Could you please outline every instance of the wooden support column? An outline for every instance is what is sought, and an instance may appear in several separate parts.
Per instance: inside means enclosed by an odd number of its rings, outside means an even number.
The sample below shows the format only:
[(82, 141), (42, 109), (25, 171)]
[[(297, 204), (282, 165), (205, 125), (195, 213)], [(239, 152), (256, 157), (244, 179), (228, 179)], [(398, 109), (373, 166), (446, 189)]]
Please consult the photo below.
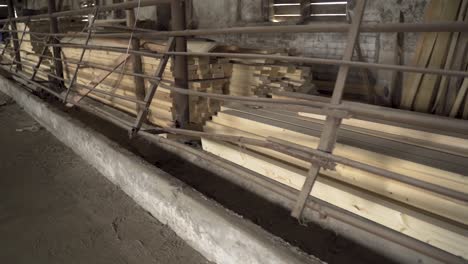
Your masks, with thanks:
[[(391, 106), (398, 107), (401, 100), (402, 88), (403, 73), (398, 71), (392, 72), (389, 86), (390, 88)], [(393, 57), (392, 64), (397, 65), (403, 65), (404, 53), (403, 47), (404, 45), (403, 40), (404, 42), (404, 34), (400, 32), (396, 32), (398, 33), (394, 33), (393, 40), (394, 46), (393, 53)], [(404, 17), (402, 12), (400, 11), (398, 15), (398, 23), (404, 23)]]
[[(368, 93), (367, 95), (367, 99), (369, 104), (374, 104), (376, 100), (375, 86), (372, 83), (372, 74), (368, 68), (360, 68), (359, 70), (359, 74)], [(358, 61), (365, 62), (364, 56), (363, 56), (361, 47), (360, 42), (358, 39), (355, 44), (355, 50)], [(352, 15), (348, 11), (349, 21), (352, 25)]]
[[(22, 69), (21, 59), (20, 48), (18, 37), (16, 21), (10, 20), (11, 32), (11, 37), (13, 42), (13, 46), (15, 51), (16, 69), (17, 71), (21, 71)], [(8, 14), (10, 19), (15, 18), (14, 0), (8, 0)]]
[[(54, 63), (56, 75), (60, 78), (64, 78), (63, 70), (63, 66), (61, 58), (61, 49), (58, 45), (54, 45), (53, 48)], [(54, 34), (59, 32), (58, 26), (58, 22), (56, 17), (50, 17), (50, 33)], [(50, 15), (55, 12), (56, 12), (56, 5), (55, 0), (48, 0), (48, 14)], [(53, 37), (49, 40), (51, 44), (59, 44), (59, 40), (57, 38)], [(60, 87), (64, 87), (64, 84), (62, 80), (56, 79), (56, 84)]]
[[(442, 76), (438, 91), (432, 111), (437, 114), (442, 115), (445, 111), (446, 106), (445, 104), (447, 91), (449, 83), (451, 78), (448, 76)], [(450, 44), (444, 67), (445, 70), (449, 70), (452, 68), (456, 55), (455, 55), (458, 45), (462, 45), (464, 44), (459, 44), (460, 32), (454, 32), (452, 35)], [(460, 22), (464, 21), (468, 23), (468, 17), (466, 14), (468, 10), (468, 0), (463, 0), (458, 14), (457, 21)]]
[(61, 12), (63, 8), (63, 6), (64, 0), (59, 0), (58, 4), (57, 2), (57, 6), (56, 10), (59, 12)]
[(307, 22), (310, 18), (311, 14), (311, 9), (310, 0), (301, 0), (300, 7), (300, 13), (301, 17), (299, 23), (299, 24), (303, 24)]
[[(134, 76), (135, 92), (137, 100), (143, 101), (145, 98), (145, 85), (144, 78), (140, 76)], [(143, 69), (141, 56), (133, 54), (131, 58), (132, 63), (133, 67), (133, 72), (137, 74), (143, 74)], [(127, 27), (132, 28), (136, 27), (137, 18), (135, 17), (135, 13), (133, 9), (127, 9), (126, 12), (126, 23)], [(140, 41), (138, 38), (132, 37), (130, 45), (131, 49), (136, 51), (140, 51)], [(140, 111), (140, 105), (136, 104), (137, 108), (137, 112)], [(126, 0), (126, 2), (130, 2), (133, 0)]]
[[(174, 61), (174, 72), (175, 86), (179, 88), (188, 89), (188, 74), (187, 57), (179, 55), (180, 56), (174, 56), (173, 63)], [(176, 114), (176, 120), (179, 127), (187, 127), (189, 120), (189, 112), (188, 95), (178, 93), (174, 94), (174, 99)], [(172, 0), (171, 7), (171, 16), (172, 30), (186, 30), (185, 13), (185, 4), (184, 0)], [(175, 37), (175, 51), (180, 52), (187, 52), (187, 42), (185, 37)]]
[[(366, 0), (357, 0), (354, 15), (348, 36), (346, 50), (345, 48), (343, 59), (345, 61), (351, 61), (355, 49), (355, 45), (359, 35), (359, 30), (365, 8)], [(337, 139), (337, 133), (341, 122), (341, 118), (329, 115), (328, 115), (323, 127), (323, 129), (318, 148), (319, 150), (330, 154), (333, 150)], [(320, 170), (320, 165), (316, 163), (312, 162), (306, 179), (294, 208), (291, 214), (294, 218), (300, 219), (307, 200), (311, 193), (312, 189)], [(350, 67), (349, 65), (341, 65), (338, 74), (331, 100), (331, 104), (337, 105), (341, 104), (343, 94)]]

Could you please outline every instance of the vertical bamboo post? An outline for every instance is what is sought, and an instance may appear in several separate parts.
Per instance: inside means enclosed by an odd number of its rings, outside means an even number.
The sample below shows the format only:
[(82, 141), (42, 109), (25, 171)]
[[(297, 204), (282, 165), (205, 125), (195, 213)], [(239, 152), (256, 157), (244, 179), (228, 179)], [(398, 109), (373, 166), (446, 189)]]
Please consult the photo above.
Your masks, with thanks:
[[(188, 89), (188, 74), (187, 57), (181, 55), (179, 56), (175, 56), (173, 60), (174, 64), (174, 72), (175, 86), (179, 88)], [(174, 95), (174, 99), (176, 114), (176, 122), (181, 127), (187, 127), (189, 120), (189, 103), (188, 96), (178, 93)], [(172, 30), (186, 30), (185, 15), (185, 4), (184, 0), (172, 0), (171, 7), (171, 18)], [(187, 42), (185, 37), (175, 37), (175, 52), (187, 52)]]
[[(54, 45), (53, 48), (54, 63), (55, 69), (56, 74), (58, 77), (63, 79), (64, 76), (63, 71), (63, 66), (61, 58), (61, 49), (58, 45)], [(51, 16), (50, 19), (50, 33), (54, 34), (59, 32), (57, 18)], [(55, 0), (48, 0), (48, 14), (51, 15), (55, 12), (56, 12), (56, 5)], [(53, 37), (51, 37), (50, 42), (52, 44), (59, 44), (59, 42), (57, 38)], [(58, 79), (56, 79), (57, 83), (58, 86), (63, 87), (64, 87), (63, 81)]]
[(10, 25), (12, 30), (10, 31), (12, 40), (13, 41), (13, 45), (15, 52), (16, 68), (17, 72), (22, 70), (21, 57), (19, 44), (16, 21), (10, 19), (15, 18), (15, 14), (14, 1), (12, 0), (8, 0), (8, 13), (10, 21)]
[[(355, 49), (355, 45), (359, 35), (359, 31), (367, 0), (357, 0), (355, 11), (355, 18), (353, 18), (350, 30), (348, 34), (347, 46), (344, 52), (343, 60), (347, 61), (351, 61)], [(338, 130), (342, 119), (331, 115), (328, 115), (323, 127), (323, 129), (318, 148), (321, 151), (328, 153), (332, 152), (336, 143)], [(307, 200), (315, 182), (321, 167), (319, 165), (312, 162), (307, 177), (291, 214), (295, 218), (300, 219)], [(345, 86), (350, 67), (349, 65), (341, 65), (338, 74), (331, 100), (331, 104), (337, 105), (341, 104)]]
[(299, 23), (300, 24), (304, 24), (308, 21), (310, 21), (311, 11), (311, 9), (310, 0), (301, 0), (300, 5), (300, 13), (301, 17)]
[[(139, 76), (134, 76), (135, 93), (137, 100), (142, 101), (145, 99), (145, 82), (143, 77)], [(133, 72), (137, 74), (143, 74), (143, 69), (141, 56), (134, 54), (131, 56), (131, 60), (133, 68)], [(137, 19), (135, 15), (134, 9), (127, 9), (126, 12), (126, 26), (133, 29), (136, 25)], [(140, 41), (138, 38), (132, 37), (130, 45), (130, 49), (137, 51), (140, 49)], [(137, 108), (137, 112), (140, 111), (140, 105), (136, 104)], [(126, 0), (126, 2), (133, 1), (131, 0)]]

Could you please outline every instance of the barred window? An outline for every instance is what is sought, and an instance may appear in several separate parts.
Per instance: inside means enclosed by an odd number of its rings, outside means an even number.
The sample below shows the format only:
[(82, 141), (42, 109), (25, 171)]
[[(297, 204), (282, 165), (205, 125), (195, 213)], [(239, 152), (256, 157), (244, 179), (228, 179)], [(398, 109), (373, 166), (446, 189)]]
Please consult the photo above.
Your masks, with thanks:
[(315, 21), (346, 21), (348, 4), (348, 1), (317, 0), (270, 0), (270, 19), (274, 22), (279, 22), (292, 20)]

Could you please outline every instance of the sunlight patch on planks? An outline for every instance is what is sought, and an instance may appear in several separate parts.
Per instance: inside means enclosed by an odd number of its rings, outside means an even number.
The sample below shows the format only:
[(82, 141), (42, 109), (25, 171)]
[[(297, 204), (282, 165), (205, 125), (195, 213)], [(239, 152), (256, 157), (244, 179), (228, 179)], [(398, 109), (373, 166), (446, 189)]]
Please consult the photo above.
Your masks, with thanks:
[[(311, 195), (378, 223), (452, 253), (468, 259), (468, 204), (423, 190), (377, 175), (365, 172), (343, 165), (337, 165), (336, 171), (322, 170), (317, 183), (314, 187)], [(204, 131), (214, 133), (259, 138), (273, 137), (314, 148), (318, 145), (318, 132), (304, 127), (303, 123), (306, 118), (298, 115), (287, 117), (283, 110), (284, 119), (276, 114), (282, 110), (249, 109), (233, 105), (225, 107), (204, 126)], [(309, 163), (269, 149), (248, 145), (240, 146), (203, 139), (202, 144), (204, 150), (286, 185), (300, 190), (306, 176)], [(343, 144), (339, 141), (334, 154), (399, 173), (404, 175), (466, 193), (468, 192), (468, 179), (465, 175), (389, 155), (396, 153), (389, 150), (384, 146), (374, 146), (373, 150), (381, 147), (381, 152), (367, 150), (365, 145), (361, 148)], [(367, 128), (367, 134), (363, 133), (368, 139), (368, 144), (372, 144), (373, 137)], [(441, 152), (440, 157), (446, 155), (446, 161), (450, 161), (451, 154)], [(358, 122), (349, 125), (361, 129), (365, 128)], [(460, 157), (461, 161), (468, 161), (465, 157)], [(464, 168), (459, 163), (453, 166)], [(320, 117), (314, 121), (320, 123)]]

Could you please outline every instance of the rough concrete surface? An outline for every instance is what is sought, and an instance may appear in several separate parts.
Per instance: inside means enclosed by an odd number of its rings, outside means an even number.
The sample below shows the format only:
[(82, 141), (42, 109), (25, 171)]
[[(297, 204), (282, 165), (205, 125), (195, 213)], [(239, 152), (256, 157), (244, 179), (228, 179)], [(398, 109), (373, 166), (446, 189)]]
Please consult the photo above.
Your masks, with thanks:
[[(172, 228), (191, 245), (208, 257), (221, 263), (274, 263), (291, 263), (297, 260), (280, 240), (262, 232), (259, 228), (248, 224), (225, 212), (218, 206), (212, 206), (206, 198), (199, 197), (184, 185), (172, 180), (169, 186), (163, 186), (167, 180), (161, 171), (139, 166), (140, 160), (129, 164), (121, 154), (111, 153), (113, 159), (102, 162), (96, 161), (105, 157), (104, 153), (109, 153), (113, 151), (107, 147), (95, 145), (102, 143), (93, 138), (99, 135), (104, 135), (113, 142), (119, 142), (119, 146), (112, 147), (119, 152), (126, 152), (117, 149), (121, 146), (143, 158), (150, 163), (177, 177), (203, 193), (208, 197), (215, 200), (277, 236), (328, 263), (392, 263), (389, 260), (364, 247), (358, 245), (336, 234), (332, 231), (323, 229), (316, 225), (302, 226), (290, 217), (288, 212), (235, 185), (144, 140), (129, 141), (127, 132), (100, 119), (76, 109), (67, 109), (68, 120), (61, 114), (51, 109), (21, 89), (11, 82), (0, 79), (4, 85), (0, 87), (27, 108), (34, 115), (40, 115), (39, 120), (52, 124), (54, 132), (65, 142), (69, 141), (61, 130), (68, 131), (69, 135), (91, 148), (89, 153), (100, 153), (90, 162), (106, 173), (108, 178), (117, 185), (124, 186), (124, 190), (144, 208)], [(153, 191), (151, 179), (144, 177), (139, 180), (134, 179), (135, 170), (157, 174), (158, 192)], [(84, 131), (77, 133), (77, 127), (71, 119), (85, 123), (98, 133)], [(114, 163), (121, 169), (126, 168), (121, 162), (127, 164), (133, 170), (122, 172), (107, 164)], [(80, 144), (73, 144), (76, 152), (82, 152)], [(177, 208), (175, 212), (165, 205), (169, 199), (172, 207)], [(119, 179), (124, 175), (129, 175), (132, 177)], [(180, 225), (177, 221), (185, 221), (185, 225)], [(252, 261), (260, 257), (265, 257), (260, 261)], [(75, 130), (71, 130), (70, 126), (75, 126)], [(265, 261), (267, 257), (271, 262)], [(150, 197), (155, 195), (160, 197)]]
[(308, 255), (286, 243), (281, 239), (271, 234), (249, 221), (244, 219), (203, 195), (166, 172), (153, 166), (92, 129), (51, 105), (46, 103), (13, 82), (0, 77), (0, 90), (10, 96), (49, 131), (61, 141), (71, 148), (109, 180), (120, 188), (143, 208), (160, 221), (166, 224), (190, 245), (209, 260), (218, 263), (234, 264), (241, 263), (301, 264), (306, 263), (321, 263), (318, 259)]
[(167, 226), (160, 223), (135, 203), (132, 199), (64, 145), (38, 124), (15, 104), (1, 95), (0, 100), (0, 263), (133, 263), (137, 264), (152, 263), (209, 263), (206, 259), (188, 245)]

